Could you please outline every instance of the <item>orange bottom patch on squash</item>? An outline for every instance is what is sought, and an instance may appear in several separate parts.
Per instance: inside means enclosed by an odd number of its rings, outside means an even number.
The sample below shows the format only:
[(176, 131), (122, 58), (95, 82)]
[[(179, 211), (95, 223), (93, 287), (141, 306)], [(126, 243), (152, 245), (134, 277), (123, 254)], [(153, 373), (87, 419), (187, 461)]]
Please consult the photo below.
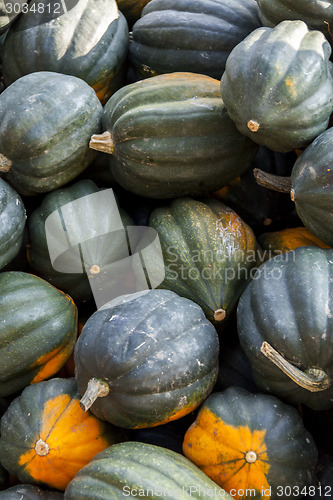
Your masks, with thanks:
[(235, 427), (224, 422), (218, 418), (209, 409), (205, 408), (201, 412), (200, 417), (187, 431), (184, 438), (183, 449), (185, 455), (213, 480), (237, 500), (257, 495), (267, 499), (270, 498), (267, 476), (269, 467), (265, 438), (265, 430), (251, 430), (245, 426)]
[(48, 401), (45, 405), (41, 421), (41, 428), (33, 447), (20, 457), (20, 466), (24, 466), (26, 470), (36, 482), (45, 484), (53, 488), (64, 490), (79, 470), (83, 467), (98, 453), (103, 450), (111, 444), (105, 435), (105, 423), (100, 421), (89, 412), (83, 412), (80, 407), (78, 399), (72, 399), (69, 395), (63, 394)]

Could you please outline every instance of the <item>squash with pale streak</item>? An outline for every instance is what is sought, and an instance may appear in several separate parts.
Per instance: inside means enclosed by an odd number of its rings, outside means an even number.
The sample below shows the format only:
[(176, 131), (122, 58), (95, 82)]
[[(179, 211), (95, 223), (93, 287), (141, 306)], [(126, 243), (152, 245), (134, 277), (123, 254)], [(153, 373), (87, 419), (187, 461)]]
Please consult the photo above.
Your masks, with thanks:
[(288, 498), (283, 493), (287, 485), (292, 491), (313, 485), (314, 472), (317, 460), (317, 448), (311, 436), (304, 426), (301, 417), (295, 408), (283, 403), (276, 397), (259, 393), (254, 395), (242, 388), (230, 387), (223, 392), (210, 395), (201, 407), (195, 421), (189, 428), (184, 436), (183, 453), (214, 481), (231, 494), (235, 500), (244, 499), (244, 491), (251, 492), (251, 496), (260, 499), (268, 499)]
[(82, 398), (81, 403), (83, 408), (89, 408), (99, 418), (104, 419), (117, 426), (127, 428), (140, 428), (157, 426), (188, 414), (198, 406), (212, 390), (217, 377), (218, 365), (219, 340), (214, 327), (206, 318), (201, 308), (195, 303), (168, 290), (151, 290), (138, 295), (127, 296), (117, 304), (113, 302), (94, 313), (85, 324), (74, 348), (75, 375)]
[(257, 143), (278, 152), (287, 152), (307, 145), (327, 128), (333, 108), (333, 65), (330, 60), (331, 46), (320, 31), (310, 31), (303, 21), (283, 21), (274, 28), (265, 27), (256, 29), (230, 52), (226, 65), (226, 69), (221, 78), (221, 94), (229, 115), (240, 131)]
[(180, 295), (194, 301), (201, 306), (207, 317), (215, 326), (222, 325), (225, 319), (229, 317), (236, 306), (240, 296), (250, 278), (251, 270), (256, 264), (256, 254), (257, 246), (255, 237), (250, 227), (232, 210), (218, 200), (210, 199), (199, 201), (189, 198), (180, 198), (172, 202), (169, 206), (155, 209), (151, 215), (149, 224), (157, 231), (163, 252), (165, 271), (165, 279), (159, 287), (171, 290)]
[(20, 485), (13, 486), (1, 492), (0, 493), (0, 500), (63, 500), (64, 497), (62, 493), (54, 491), (49, 490), (45, 490), (33, 485), (29, 484), (18, 484)]
[(79, 405), (80, 396), (75, 379), (54, 378), (25, 388), (21, 395), (14, 399), (1, 419), (0, 458), (1, 462), (5, 468), (22, 482), (45, 486), (56, 489), (63, 490), (81, 468), (85, 466), (94, 456), (112, 444), (122, 441), (125, 436), (124, 432), (98, 419), (89, 412), (84, 412)]
[(0, 397), (14, 394), (28, 385), (51, 377), (63, 366), (71, 354), (75, 344), (77, 329), (77, 309), (71, 298), (60, 291), (39, 277), (23, 272), (1, 272), (0, 277), (0, 308), (1, 312), (0, 329)]
[(254, 378), (259, 388), (265, 392), (269, 392), (290, 402), (304, 404), (316, 410), (325, 410), (333, 407), (333, 361), (331, 345), (333, 337), (333, 295), (332, 291), (333, 275), (333, 250), (311, 246), (307, 246), (273, 257), (258, 268), (257, 273), (240, 298), (237, 313), (240, 343), (251, 364)]
[(125, 80), (125, 63), (129, 42), (129, 36), (127, 24), (123, 15), (118, 10), (116, 0), (80, 0), (71, 8), (64, 12), (60, 3), (58, 4), (61, 15), (55, 16), (55, 12), (50, 12), (49, 0), (39, 0), (38, 9), (31, 9), (17, 20), (15, 24), (10, 28), (4, 43), (2, 62), (2, 68), (5, 84), (9, 85), (19, 78), (32, 72), (48, 71), (75, 76), (83, 80), (93, 88), (101, 102), (105, 103), (111, 95), (123, 85)]

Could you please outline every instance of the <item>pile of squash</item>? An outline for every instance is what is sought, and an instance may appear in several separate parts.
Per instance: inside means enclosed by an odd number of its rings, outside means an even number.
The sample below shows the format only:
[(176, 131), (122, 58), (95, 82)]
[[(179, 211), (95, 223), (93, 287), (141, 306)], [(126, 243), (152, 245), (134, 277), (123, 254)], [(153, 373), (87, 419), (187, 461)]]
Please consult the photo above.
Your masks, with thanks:
[(329, 1), (233, 0), (34, 0), (28, 2), (0, 1), (0, 49), (1, 71), (0, 121), (0, 499), (110, 500), (130, 497), (230, 499), (333, 498), (333, 128), (333, 76), (332, 49), (333, 3)]

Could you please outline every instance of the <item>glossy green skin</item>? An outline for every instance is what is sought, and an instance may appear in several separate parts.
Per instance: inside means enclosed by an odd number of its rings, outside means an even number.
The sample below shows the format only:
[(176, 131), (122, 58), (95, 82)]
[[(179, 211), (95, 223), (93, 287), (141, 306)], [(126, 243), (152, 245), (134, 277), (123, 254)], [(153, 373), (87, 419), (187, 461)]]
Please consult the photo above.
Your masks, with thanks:
[(291, 178), (293, 195), (297, 212), (304, 225), (316, 236), (328, 245), (333, 247), (333, 181), (332, 158), (333, 136), (333, 128), (329, 128), (314, 140), (312, 144), (299, 156), (292, 170)]
[(92, 134), (99, 132), (102, 107), (94, 91), (84, 82), (76, 77), (50, 72), (37, 72), (22, 77), (4, 90), (0, 96), (0, 152), (13, 163), (5, 178), (20, 194), (29, 195), (51, 191), (73, 179), (86, 168), (96, 155), (89, 147), (89, 140)]
[(242, 295), (237, 309), (238, 331), (241, 345), (251, 364), (255, 381), (260, 389), (285, 399), (290, 402), (304, 404), (315, 410), (324, 410), (333, 407), (333, 389), (332, 384), (325, 390), (313, 392), (301, 387), (294, 382), (260, 352), (261, 342), (266, 341), (291, 363), (304, 372), (308, 369), (314, 368), (321, 369), (332, 379), (333, 373), (332, 345), (333, 339), (333, 318), (330, 313), (333, 309), (333, 295), (332, 291), (333, 273), (332, 263), (333, 257), (333, 250), (310, 246), (300, 247), (295, 250), (272, 258), (261, 266), (253, 280)]
[[(258, 28), (233, 49), (227, 61), (226, 69), (221, 79), (221, 94), (229, 115), (236, 125), (238, 130), (259, 144), (278, 152), (287, 152), (307, 145), (316, 137), (327, 128), (330, 115), (333, 109), (333, 65), (329, 60), (331, 53), (331, 46), (320, 31), (309, 31), (305, 23), (301, 21), (284, 21), (274, 28)], [(258, 131), (251, 131), (247, 124), (252, 120), (260, 125)]]
[(0, 500), (63, 500), (64, 496), (62, 493), (48, 490), (44, 490), (36, 486), (28, 484), (22, 484), (14, 486), (4, 491), (0, 492)]
[(36, 366), (37, 360), (61, 347), (60, 352), (68, 350), (67, 358), (64, 354), (63, 365), (70, 355), (76, 339), (77, 327), (77, 308), (67, 296), (39, 277), (24, 272), (2, 272), (0, 276), (0, 306), (1, 310), (0, 331), (0, 397), (14, 394), (32, 382), (43, 366)]
[[(86, 179), (77, 182), (69, 187), (60, 188), (46, 195), (38, 208), (34, 210), (28, 220), (29, 236), (29, 262), (33, 270), (43, 278), (72, 297), (76, 301), (82, 301), (92, 298), (92, 291), (86, 273), (68, 273), (57, 271), (52, 265), (46, 237), (45, 222), (50, 214), (61, 209), (64, 205), (84, 197), (84, 206), (80, 212), (74, 204), (68, 214), (71, 220), (77, 221), (70, 228), (70, 239), (77, 240), (83, 227), (86, 240), (93, 238), (98, 230), (102, 233), (107, 232), (107, 228), (112, 226), (115, 214), (105, 211), (96, 198), (88, 195), (97, 194), (99, 190), (95, 183), (90, 180)], [(117, 238), (118, 234), (113, 233), (111, 239), (93, 240), (89, 243), (89, 253), (90, 261), (84, 262), (88, 269), (93, 265), (98, 265), (102, 268), (110, 261), (120, 260), (121, 256), (124, 252), (123, 239)], [(124, 226), (133, 225), (131, 218), (122, 210), (120, 212)], [(72, 257), (72, 269), (76, 267), (77, 257), (76, 252)], [(75, 228), (77, 231), (74, 235)]]
[(217, 419), (232, 427), (244, 427), (252, 431), (265, 431), (264, 438), (269, 467), (266, 477), (272, 493), (270, 498), (274, 500), (281, 498), (285, 500), (289, 497), (280, 493), (287, 487), (297, 487), (301, 488), (313, 484), (314, 473), (318, 455), (316, 445), (311, 435), (305, 428), (299, 413), (295, 408), (282, 402), (274, 396), (259, 393), (254, 394), (241, 387), (230, 387), (224, 391), (211, 394), (203, 404), (196, 418), (200, 419), (200, 412), (207, 408)]
[(114, 148), (111, 167), (116, 181), (129, 191), (150, 198), (166, 198), (207, 193), (217, 189), (244, 171), (252, 160), (256, 152), (255, 144), (238, 132), (227, 114), (221, 98), (218, 81), (209, 77), (192, 73), (174, 73), (154, 77), (125, 86), (110, 98), (104, 109), (103, 128), (111, 133)]
[(320, 0), (297, 1), (293, 0), (276, 0), (273, 2), (270, 0), (257, 0), (260, 10), (260, 17), (264, 26), (272, 27), (285, 20), (302, 20), (312, 29), (322, 31), (329, 42), (331, 40), (331, 36), (329, 30), (333, 22), (333, 5), (329, 2), (323, 2)]
[[(189, 488), (192, 487), (191, 498), (201, 499), (204, 491), (208, 492), (209, 496), (212, 500), (231, 500), (232, 497), (212, 481), (192, 463), (182, 455), (162, 447), (136, 442), (128, 442), (111, 446), (97, 455), (88, 465), (83, 468), (69, 484), (65, 492), (65, 500), (119, 500), (127, 496), (140, 495), (150, 489), (149, 497), (156, 500), (162, 497), (171, 500), (182, 500), (189, 497)], [(133, 495), (127, 495), (133, 489)], [(193, 491), (196, 486), (198, 491)]]
[(154, 76), (158, 74), (180, 71), (186, 71), (204, 74), (220, 80), (225, 67), (225, 62), (232, 49), (256, 28), (262, 26), (259, 16), (259, 10), (255, 0), (232, 0), (226, 3), (220, 0), (201, 0), (194, 2), (190, 0), (151, 0), (143, 10), (141, 17), (133, 26), (129, 55), (129, 61), (138, 73), (140, 78)]
[(75, 366), (75, 374), (81, 395), (85, 393), (89, 379), (94, 377), (108, 383), (111, 390), (107, 396), (98, 398), (93, 404), (90, 409), (96, 416), (120, 427), (129, 428), (152, 427), (188, 410), (187, 414), (198, 406), (205, 397), (211, 392), (217, 376), (219, 343), (217, 333), (198, 305), (167, 290), (151, 290), (130, 301), (101, 310), (93, 314), (86, 323), (76, 344), (74, 352)]
[[(19, 15), (19, 13), (15, 14), (14, 12), (10, 12), (10, 7), (13, 7), (13, 3), (9, 2), (9, 7), (6, 6), (7, 3), (6, 0), (0, 0), (0, 34), (6, 32), (12, 23)], [(20, 3), (18, 3), (18, 5), (23, 5)]]
[[(82, 2), (78, 2), (74, 8), (68, 10), (66, 14), (55, 17), (49, 13), (46, 7), (43, 12), (37, 13), (31, 10), (19, 19), (9, 31), (5, 41), (3, 53), (3, 74), (6, 87), (22, 76), (37, 71), (50, 71), (75, 76), (85, 81), (97, 90), (104, 88), (108, 98), (124, 84), (124, 64), (127, 54), (129, 42), (128, 28), (125, 18), (118, 10), (115, 0), (89, 0)], [(40, 4), (48, 5), (48, 0), (41, 0)]]
[(208, 319), (217, 326), (220, 322), (214, 320), (214, 311), (224, 309), (228, 317), (235, 307), (241, 294), (250, 278), (250, 272), (256, 263), (256, 241), (252, 231), (235, 212), (217, 200), (198, 201), (190, 198), (181, 198), (173, 201), (168, 207), (154, 209), (150, 218), (150, 226), (157, 230), (162, 248), (165, 266), (165, 279), (160, 287), (170, 290), (199, 304), (204, 311)]
[(21, 198), (11, 186), (7, 182), (0, 178), (0, 269), (4, 268), (8, 263), (14, 259), (19, 252), (23, 241), (24, 230), (26, 217), (25, 209)]

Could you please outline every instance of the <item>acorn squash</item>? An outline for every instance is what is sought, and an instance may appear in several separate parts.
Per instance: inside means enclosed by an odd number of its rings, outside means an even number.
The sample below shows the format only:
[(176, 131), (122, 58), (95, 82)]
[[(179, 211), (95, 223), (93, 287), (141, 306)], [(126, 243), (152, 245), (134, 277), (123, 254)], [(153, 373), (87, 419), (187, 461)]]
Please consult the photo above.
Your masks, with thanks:
[(239, 133), (227, 113), (221, 98), (218, 81), (207, 76), (190, 73), (171, 73), (150, 78), (125, 86), (114, 94), (105, 105), (102, 124), (105, 132), (101, 135), (93, 135), (90, 142), (91, 148), (112, 154), (111, 170), (116, 181), (128, 191), (150, 198), (168, 198), (207, 193), (217, 189), (247, 169), (257, 150), (255, 143)]
[(116, 0), (92, 0), (78, 1), (64, 12), (60, 3), (50, 6), (49, 0), (38, 0), (38, 8), (30, 8), (16, 22), (10, 29), (4, 42), (2, 67), (5, 84), (8, 86), (19, 78), (32, 72), (48, 71), (75, 76), (83, 80), (93, 88), (101, 102), (105, 103), (112, 94), (124, 84), (125, 76), (125, 63), (129, 42), (129, 36), (127, 24), (123, 15), (118, 10)]
[(73, 350), (76, 338), (77, 328), (77, 309), (71, 298), (60, 291), (39, 277), (23, 272), (1, 272), (0, 277), (0, 308), (1, 312), (0, 323), (0, 397), (14, 394), (30, 384), (38, 382), (48, 378), (55, 374), (65, 363)]
[(63, 490), (80, 469), (86, 465), (94, 456), (112, 444), (120, 442), (126, 437), (126, 433), (98, 419), (89, 412), (84, 412), (80, 406), (80, 396), (75, 379), (54, 378), (48, 381), (37, 383), (24, 389), (20, 396), (14, 399), (1, 419), (0, 458), (2, 465), (22, 482), (45, 486), (51, 488)]
[(0, 172), (4, 172), (6, 180), (22, 195), (31, 195), (51, 191), (73, 179), (86, 168), (96, 155), (89, 147), (89, 137), (99, 131), (102, 107), (94, 91), (82, 80), (76, 77), (52, 72), (41, 71), (24, 76), (13, 83), (0, 94)]
[(184, 454), (214, 481), (226, 490), (236, 500), (247, 498), (269, 499), (288, 498), (288, 491), (293, 499), (299, 497), (303, 487), (303, 494), (313, 482), (318, 453), (314, 440), (304, 426), (300, 415), (295, 408), (281, 402), (278, 398), (260, 393), (254, 395), (242, 388), (230, 387), (223, 392), (211, 394), (203, 404), (194, 423), (190, 426), (185, 435), (183, 445)]
[(257, 246), (255, 237), (250, 227), (232, 210), (217, 200), (211, 199), (200, 201), (189, 198), (179, 198), (166, 207), (158, 208), (153, 211), (150, 218), (150, 224), (158, 233), (163, 253), (165, 269), (165, 278), (160, 287), (170, 290), (197, 303), (201, 306), (207, 317), (215, 326), (222, 325), (224, 320), (229, 317), (236, 306), (240, 296), (251, 276), (251, 269), (255, 267)]
[(20, 250), (23, 240), (26, 217), (25, 209), (21, 198), (9, 184), (0, 178), (0, 269), (3, 268), (16, 257)]
[(255, 29), (261, 26), (258, 6), (255, 0), (229, 0), (228, 3), (220, 0), (198, 0), (194, 2), (190, 0), (151, 0), (143, 9), (141, 17), (133, 26), (129, 54), (129, 62), (134, 68), (139, 79), (178, 71), (204, 74), (220, 80), (225, 67), (225, 62), (232, 49)]
[(100, 500), (121, 499), (125, 496), (147, 497), (157, 500), (163, 496), (169, 500), (184, 500), (190, 497), (199, 500), (204, 493), (212, 500), (231, 500), (230, 495), (220, 488), (203, 473), (192, 463), (182, 455), (167, 449), (152, 445), (136, 442), (128, 442), (113, 445), (99, 454), (85, 467), (75, 477), (68, 486), (65, 492), (65, 500)]
[(106, 305), (91, 316), (83, 328), (74, 350), (75, 375), (82, 398), (81, 403), (84, 409), (90, 408), (96, 416), (120, 427), (129, 428), (153, 427), (184, 416), (196, 408), (212, 390), (217, 377), (219, 344), (218, 337), (214, 327), (205, 317), (201, 308), (195, 303), (168, 290), (151, 290), (144, 293), (127, 296), (117, 304)]
[(278, 152), (287, 152), (307, 145), (327, 128), (333, 108), (333, 66), (330, 60), (331, 46), (321, 32), (309, 30), (304, 21), (283, 21), (274, 28), (265, 27), (256, 29), (230, 52), (226, 65), (226, 69), (221, 78), (221, 94), (229, 115), (240, 131), (257, 143)]
[(265, 392), (269, 392), (292, 403), (301, 403), (317, 410), (333, 408), (333, 387), (332, 383), (333, 367), (332, 345), (333, 333), (333, 296), (332, 292), (333, 270), (333, 250), (312, 246), (300, 247), (272, 258), (259, 267), (256, 274), (240, 298), (237, 311), (239, 337), (241, 345), (251, 364), (254, 378), (259, 388)]

